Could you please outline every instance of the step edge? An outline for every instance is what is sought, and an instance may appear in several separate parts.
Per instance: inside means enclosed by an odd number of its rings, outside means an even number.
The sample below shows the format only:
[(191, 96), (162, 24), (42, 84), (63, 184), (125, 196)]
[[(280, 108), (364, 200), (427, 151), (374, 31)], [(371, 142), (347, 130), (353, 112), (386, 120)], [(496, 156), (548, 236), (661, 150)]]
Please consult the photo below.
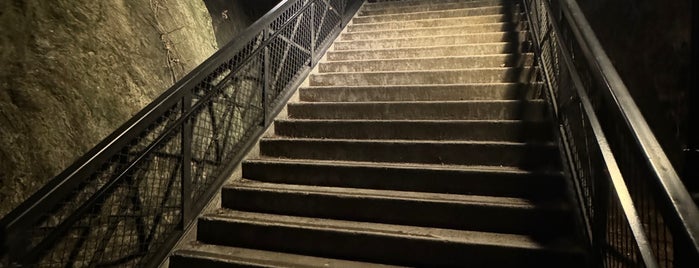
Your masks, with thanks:
[(522, 55), (528, 57), (533, 57), (535, 53), (505, 53), (489, 54), (467, 55), (459, 56), (427, 57), (405, 58), (378, 59), (351, 60), (324, 61), (319, 62), (319, 64), (324, 65), (341, 64), (356, 63), (377, 62), (382, 63), (389, 62), (412, 61), (428, 61), (433, 60), (456, 59), (461, 59), (465, 60), (475, 58), (487, 58), (510, 57), (514, 57), (518, 55)]
[(243, 166), (247, 163), (252, 164), (302, 165), (309, 166), (339, 166), (353, 168), (399, 169), (406, 170), (425, 170), (441, 172), (456, 172), (479, 173), (492, 173), (516, 175), (555, 176), (564, 176), (563, 171), (539, 170), (535, 171), (507, 166), (468, 165), (448, 165), (438, 164), (416, 163), (404, 164), (406, 163), (386, 162), (352, 161), (342, 160), (325, 160), (296, 158), (292, 159), (261, 156), (254, 159), (248, 159), (243, 162)]
[(449, 69), (427, 70), (422, 69), (412, 70), (386, 71), (372, 71), (344, 72), (328, 72), (312, 74), (311, 77), (323, 76), (344, 75), (355, 75), (370, 74), (374, 75), (383, 74), (389, 75), (394, 74), (421, 73), (425, 73), (429, 74), (438, 73), (465, 72), (488, 71), (506, 71), (518, 69), (538, 69), (538, 66), (518, 66), (516, 67), (475, 67), (469, 68)]
[(259, 182), (254, 180), (243, 179), (223, 186), (223, 191), (235, 191), (240, 190), (281, 194), (312, 195), (341, 198), (342, 199), (359, 199), (388, 200), (409, 202), (434, 203), (457, 205), (466, 206), (500, 208), (514, 208), (524, 210), (549, 211), (564, 211), (565, 207), (552, 201), (548, 202), (537, 200), (536, 204), (531, 200), (524, 198), (496, 196), (461, 194), (451, 194), (427, 192), (388, 190), (381, 190), (360, 188), (286, 184), (278, 183)]
[[(404, 13), (392, 14), (370, 15), (364, 16), (358, 15), (352, 18), (375, 18), (395, 16), (415, 15), (428, 14), (444, 13), (452, 11), (475, 10), (502, 9), (506, 7), (503, 5), (496, 5), (492, 6), (479, 7), (465, 8), (460, 8), (443, 10), (431, 11), (410, 12)], [(500, 14), (506, 14), (504, 13), (497, 13)], [(462, 16), (465, 17), (470, 17), (468, 16)], [(493, 15), (492, 13), (488, 15)], [(404, 21), (409, 21), (408, 19)]]
[[(502, 26), (510, 24), (515, 24), (511, 22), (496, 22), (494, 23), (470, 24), (459, 25), (445, 26), (440, 26), (420, 27), (410, 28), (392, 29), (384, 30), (362, 31), (356, 31), (346, 32), (342, 35), (358, 34), (375, 33), (401, 32), (405, 31), (428, 30), (441, 30), (458, 29), (466, 27), (473, 27), (496, 26)], [(489, 32), (482, 32), (485, 33), (491, 33)]]
[[(250, 265), (258, 267), (287, 267), (300, 265), (303, 261), (309, 264), (302, 267), (328, 267), (320, 264), (330, 262), (336, 263), (338, 262), (344, 265), (354, 265), (353, 267), (378, 267), (388, 268), (401, 266), (393, 266), (364, 262), (328, 258), (274, 251), (210, 244), (194, 242), (195, 245), (186, 246), (173, 252), (173, 256), (181, 256), (187, 258), (203, 259), (215, 261), (221, 261), (227, 264)], [(217, 249), (223, 251), (240, 251), (236, 254), (212, 252)], [(250, 256), (269, 255), (271, 259), (255, 258)], [(296, 262), (292, 262), (277, 261), (284, 258), (296, 259)], [(299, 258), (305, 259), (300, 263)]]
[(434, 144), (470, 145), (481, 145), (504, 146), (531, 147), (557, 147), (556, 142), (524, 142), (502, 141), (483, 141), (471, 140), (467, 141), (463, 140), (450, 140), (446, 141), (438, 140), (418, 140), (396, 139), (386, 139), (382, 140), (376, 139), (348, 139), (326, 138), (310, 138), (274, 136), (269, 137), (263, 137), (259, 143), (289, 141), (307, 142), (326, 143), (351, 143), (380, 144), (384, 144), (388, 143), (393, 144), (404, 144), (408, 145), (421, 144), (429, 145)]
[(517, 45), (510, 42), (489, 42), (485, 43), (474, 43), (455, 45), (441, 45), (435, 46), (413, 47), (387, 48), (373, 49), (348, 50), (338, 50), (328, 51), (328, 53), (333, 54), (341, 54), (345, 53), (347, 54), (351, 53), (368, 52), (380, 52), (387, 51), (408, 50), (431, 49), (445, 49), (463, 47), (491, 46), (504, 45)]

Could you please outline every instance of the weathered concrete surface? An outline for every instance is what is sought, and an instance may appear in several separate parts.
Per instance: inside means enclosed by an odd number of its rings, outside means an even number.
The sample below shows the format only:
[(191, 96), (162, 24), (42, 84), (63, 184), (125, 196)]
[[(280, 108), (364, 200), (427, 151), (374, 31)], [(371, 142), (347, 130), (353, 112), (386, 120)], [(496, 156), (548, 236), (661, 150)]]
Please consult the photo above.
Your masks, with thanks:
[(202, 1), (142, 0), (95, 1), (75, 0), (40, 1), (36, 0), (0, 1), (0, 121), (0, 216), (4, 215), (72, 162), (190, 70), (207, 58), (217, 49), (209, 14)]

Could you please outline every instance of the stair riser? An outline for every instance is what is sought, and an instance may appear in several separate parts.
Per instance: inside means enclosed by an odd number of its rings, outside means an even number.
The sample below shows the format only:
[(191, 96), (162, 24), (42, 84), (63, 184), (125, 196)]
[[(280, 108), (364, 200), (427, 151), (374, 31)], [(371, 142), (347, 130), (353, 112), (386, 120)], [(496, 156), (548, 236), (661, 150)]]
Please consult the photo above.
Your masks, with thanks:
[(540, 84), (474, 84), (472, 85), (417, 86), (371, 87), (308, 87), (300, 89), (300, 98), (302, 101), (335, 102), (388, 101), (431, 101), (454, 100), (519, 100), (532, 99), (541, 86)]
[(248, 161), (243, 163), (243, 177), (265, 182), (338, 187), (363, 188), (385, 190), (416, 191), (426, 192), (496, 196), (522, 197), (538, 199), (561, 198), (564, 188), (562, 177), (554, 174), (540, 173), (514, 173), (500, 172), (405, 168), (397, 167), (351, 166), (278, 163)]
[(521, 82), (528, 82), (534, 79), (535, 73), (533, 68), (523, 67), (516, 68), (475, 69), (455, 70), (429, 71), (384, 72), (346, 73), (337, 73), (315, 74), (310, 76), (310, 86), (341, 86), (345, 85), (350, 86), (385, 85), (420, 85), (480, 83)]
[(290, 118), (302, 119), (365, 119), (388, 120), (518, 120), (541, 121), (545, 118), (545, 106), (543, 102), (526, 102), (513, 101), (509, 102), (477, 102), (455, 103), (331, 103), (324, 104), (316, 103), (292, 103), (287, 106)]
[(483, 33), (521, 31), (523, 27), (518, 27), (507, 23), (498, 23), (494, 24), (489, 24), (465, 26), (459, 26), (412, 29), (401, 30), (393, 29), (382, 29), (378, 31), (366, 32), (352, 32), (342, 34), (339, 40), (346, 41), (371, 40), (380, 39), (402, 38), (421, 37), (428, 37), (441, 35), (448, 36)]
[[(295, 193), (267, 191), (261, 189), (241, 188), (223, 188), (222, 197), (222, 207), (237, 210), (320, 218), (395, 224), (414, 226), (445, 228), (464, 230), (529, 234), (552, 235), (550, 226), (562, 226), (569, 223), (565, 221), (565, 211), (561, 210), (525, 208), (501, 205), (479, 204), (414, 200), (404, 200), (381, 197), (374, 198), (367, 196), (340, 196), (328, 194), (310, 193)], [(547, 219), (546, 225), (538, 221), (543, 218)]]
[(319, 69), (320, 73), (355, 72), (399, 71), (418, 70), (434, 70), (455, 69), (478, 68), (512, 67), (531, 66), (533, 62), (533, 54), (501, 54), (503, 55), (487, 56), (459, 57), (451, 57), (428, 59), (385, 60), (354, 61), (342, 62), (323, 62), (319, 64)]
[(259, 248), (317, 256), (411, 266), (461, 266), (465, 265), (482, 267), (491, 266), (494, 260), (498, 260), (498, 265), (507, 266), (562, 267), (569, 263), (574, 255), (566, 254), (555, 254), (527, 249), (487, 245), (446, 242), (436, 239), (420, 239), (396, 236), (387, 236), (371, 233), (359, 233), (352, 231), (340, 231), (329, 229), (305, 228), (297, 228), (293, 226), (259, 224), (245, 221), (230, 221), (200, 220), (198, 226), (198, 235), (200, 240), (209, 243)]
[(467, 56), (493, 54), (498, 54), (515, 53), (520, 51), (520, 45), (511, 43), (490, 43), (483, 44), (456, 46), (433, 47), (417, 48), (406, 48), (394, 49), (378, 50), (344, 51), (340, 50), (327, 53), (327, 60), (332, 61), (361, 60), (380, 59), (399, 59), (414, 58), (437, 57), (460, 56)]
[(472, 16), (493, 15), (503, 14), (509, 10), (509, 8), (498, 6), (493, 7), (473, 8), (451, 10), (437, 11), (423, 12), (419, 13), (397, 14), (386, 15), (370, 16), (356, 17), (352, 19), (352, 22), (356, 24), (385, 22), (396, 21), (419, 20), (433, 19), (448, 18)]
[(552, 141), (552, 132), (549, 124), (538, 122), (479, 122), (457, 123), (427, 122), (373, 122), (369, 121), (359, 122), (339, 122), (275, 121), (275, 135), (288, 137), (311, 138), (358, 139), (395, 139), (418, 140), (463, 140), (523, 142), (532, 141)]
[(362, 8), (358, 13), (359, 16), (372, 16), (379, 15), (398, 14), (433, 11), (440, 11), (454, 9), (458, 9), (482, 7), (502, 6), (505, 2), (501, 0), (486, 0), (482, 1), (457, 2), (453, 3), (435, 3), (424, 5), (417, 5), (397, 7), (375, 8)]
[(420, 20), (397, 22), (372, 23), (366, 24), (352, 24), (347, 26), (347, 32), (358, 32), (375, 31), (393, 29), (406, 29), (430, 27), (445, 27), (463, 25), (485, 24), (490, 23), (513, 22), (518, 21), (517, 19), (519, 15), (510, 16), (501, 14), (496, 15), (476, 16), (469, 17), (451, 18), (440, 19)]
[[(494, 33), (472, 34), (449, 36), (417, 37), (411, 37), (396, 39), (368, 40), (334, 42), (334, 51), (329, 52), (329, 55), (347, 50), (395, 49), (403, 48), (406, 49), (423, 49), (430, 50), (439, 49), (432, 47), (439, 46), (460, 46), (450, 49), (456, 49), (463, 52), (458, 54), (466, 56), (470, 54), (492, 54), (503, 53), (504, 51), (480, 49), (491, 52), (481, 53), (477, 47), (499, 46), (502, 50), (503, 44), (489, 44), (493, 43), (510, 42), (510, 44), (506, 44), (508, 49), (515, 50), (519, 49), (519, 44), (526, 39), (526, 32), (515, 33), (495, 32)], [(379, 53), (385, 53), (381, 51), (375, 51)], [(426, 56), (431, 58), (431, 55)]]
[(556, 148), (552, 146), (499, 144), (406, 143), (349, 141), (345, 142), (312, 140), (262, 140), (260, 144), (261, 155), (272, 157), (348, 161), (402, 162), (409, 163), (447, 164), (472, 165), (505, 166), (512, 166), (526, 168), (534, 168), (557, 167), (558, 163), (552, 161), (558, 157)]

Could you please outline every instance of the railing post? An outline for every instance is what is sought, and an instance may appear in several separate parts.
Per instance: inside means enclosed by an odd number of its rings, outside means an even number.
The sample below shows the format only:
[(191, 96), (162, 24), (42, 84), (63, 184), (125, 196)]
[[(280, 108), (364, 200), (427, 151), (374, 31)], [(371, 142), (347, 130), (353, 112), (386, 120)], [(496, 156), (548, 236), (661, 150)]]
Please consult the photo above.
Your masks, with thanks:
[[(192, 219), (196, 215), (192, 215), (193, 202), (192, 197), (192, 180), (191, 176), (192, 150), (191, 146), (192, 144), (192, 118), (187, 118), (182, 125), (181, 134), (181, 148), (182, 152), (181, 175), (181, 191), (182, 213), (182, 225), (185, 229), (187, 225)], [(183, 116), (187, 116), (187, 113), (191, 110), (192, 102), (192, 92), (187, 92), (182, 99), (182, 112)]]
[(269, 119), (269, 114), (270, 110), (268, 106), (269, 102), (269, 91), (271, 86), (270, 79), (271, 81), (270, 72), (270, 54), (269, 47), (267, 44), (269, 37), (269, 28), (265, 28), (262, 33), (263, 35), (263, 40), (262, 44), (266, 47), (263, 48), (263, 77), (262, 100), (263, 118), (261, 124), (262, 127), (267, 127)]
[(310, 5), (311, 12), (310, 17), (310, 28), (311, 40), (310, 49), (311, 53), (310, 60), (310, 67), (314, 66), (314, 65), (316, 61), (315, 49), (316, 45), (315, 22), (315, 1), (312, 1)]

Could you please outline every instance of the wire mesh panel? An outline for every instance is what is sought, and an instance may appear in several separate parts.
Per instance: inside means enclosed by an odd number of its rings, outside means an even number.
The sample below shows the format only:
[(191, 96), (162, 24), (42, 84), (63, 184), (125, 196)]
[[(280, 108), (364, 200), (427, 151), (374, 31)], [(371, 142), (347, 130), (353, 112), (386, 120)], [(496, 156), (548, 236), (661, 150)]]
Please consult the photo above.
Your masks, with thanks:
[(149, 257), (149, 249), (157, 247), (165, 242), (166, 236), (181, 224), (181, 207), (180, 190), (182, 161), (177, 156), (181, 154), (181, 141), (176, 122), (181, 115), (181, 102), (169, 109), (152, 125), (148, 127), (126, 147), (120, 152), (106, 161), (101, 169), (93, 173), (91, 178), (78, 188), (64, 201), (58, 204), (47, 213), (33, 226), (25, 226), (28, 230), (29, 246), (43, 249), (31, 253), (26, 261), (44, 267), (63, 267), (67, 264), (78, 267), (120, 265), (132, 266)]
[(362, 2), (358, 0), (297, 0), (284, 1), (158, 98), (0, 222), (2, 245), (1, 266), (62, 267), (92, 267), (103, 266), (136, 267), (158, 265), (187, 227), (220, 186), (266, 126), (269, 118), (285, 104), (287, 98), (311, 70), (315, 58), (319, 58)]

